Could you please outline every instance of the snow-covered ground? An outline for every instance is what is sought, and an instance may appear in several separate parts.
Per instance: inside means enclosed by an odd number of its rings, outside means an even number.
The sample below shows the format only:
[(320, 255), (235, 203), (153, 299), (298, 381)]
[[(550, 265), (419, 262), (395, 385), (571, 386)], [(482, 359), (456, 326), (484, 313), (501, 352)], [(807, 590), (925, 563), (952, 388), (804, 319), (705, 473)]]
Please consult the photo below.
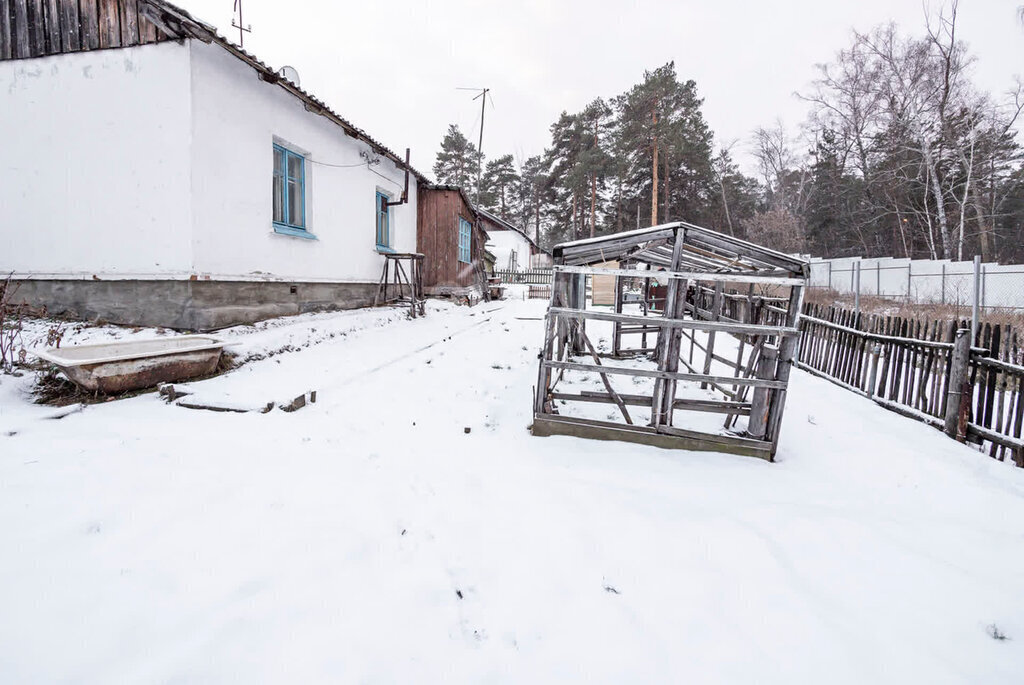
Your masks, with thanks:
[[(434, 682), (1019, 683), (1024, 673), (1024, 470), (1009, 468), (824, 381), (794, 372), (778, 462), (561, 437), (533, 438), (528, 431), (544, 301), (513, 301), (466, 308), (432, 303), (428, 318), (410, 321), (398, 309), (311, 315), (225, 331), (246, 364), (225, 376), (194, 384), (197, 396), (259, 406), (317, 389), (319, 402), (293, 413), (213, 413), (167, 405), (155, 393), (97, 405), (54, 421), (55, 409), (29, 403), (30, 376), (0, 380), (0, 682), (285, 682), (430, 683)], [(64, 344), (154, 332), (86, 328), (66, 336)]]

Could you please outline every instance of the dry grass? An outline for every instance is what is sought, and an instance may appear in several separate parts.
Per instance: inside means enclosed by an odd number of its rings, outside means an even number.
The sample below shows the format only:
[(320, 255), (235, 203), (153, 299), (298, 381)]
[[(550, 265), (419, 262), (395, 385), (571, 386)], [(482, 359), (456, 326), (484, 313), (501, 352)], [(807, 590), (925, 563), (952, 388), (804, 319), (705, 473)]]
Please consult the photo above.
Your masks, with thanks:
[[(970, 320), (972, 314), (970, 306), (961, 304), (917, 303), (874, 296), (861, 295), (860, 300), (860, 311), (869, 315), (894, 316), (910, 319), (927, 320)], [(852, 310), (855, 306), (855, 299), (853, 295), (823, 288), (807, 288), (805, 301), (814, 304), (829, 306), (833, 305)], [(1003, 326), (1007, 325), (1019, 330), (1024, 330), (1024, 312), (1015, 309), (987, 308), (981, 312), (980, 322)]]

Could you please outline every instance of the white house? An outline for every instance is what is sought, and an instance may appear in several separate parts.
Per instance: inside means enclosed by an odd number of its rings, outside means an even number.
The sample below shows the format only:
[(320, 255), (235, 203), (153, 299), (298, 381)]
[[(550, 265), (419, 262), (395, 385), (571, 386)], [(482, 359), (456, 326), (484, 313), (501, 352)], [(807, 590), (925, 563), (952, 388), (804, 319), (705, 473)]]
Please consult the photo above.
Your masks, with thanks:
[(0, 14), (0, 78), (0, 130), (5, 132), (0, 168), (0, 272), (15, 272), (21, 298), (56, 312), (117, 322), (203, 330), (301, 311), (372, 304), (386, 251), (415, 252), (417, 245), (417, 187), (425, 178), (399, 157), (301, 89), (182, 10), (161, 0), (112, 0), (100, 3), (54, 0), (58, 12)]
[(551, 256), (523, 231), (493, 213), (480, 209), (481, 220), (488, 236), (486, 248), (495, 258), (495, 268), (501, 270), (520, 270), (530, 268), (551, 266)]

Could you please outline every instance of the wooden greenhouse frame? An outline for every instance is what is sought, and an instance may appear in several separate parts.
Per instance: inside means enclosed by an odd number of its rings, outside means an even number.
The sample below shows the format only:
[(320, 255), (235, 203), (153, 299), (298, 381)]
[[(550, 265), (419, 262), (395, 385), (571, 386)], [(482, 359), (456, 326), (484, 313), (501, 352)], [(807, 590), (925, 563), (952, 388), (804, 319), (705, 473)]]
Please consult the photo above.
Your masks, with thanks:
[[(692, 224), (676, 222), (638, 230), (559, 244), (554, 247), (554, 277), (534, 402), (533, 435), (563, 435), (649, 444), (669, 448), (729, 452), (775, 460), (790, 371), (797, 352), (799, 317), (810, 266), (801, 259)], [(614, 305), (611, 309), (587, 308), (586, 291), (588, 275), (614, 275)], [(557, 407), (579, 402), (616, 405), (623, 422), (596, 420), (563, 415)], [(722, 429), (715, 433), (697, 431), (673, 425), (679, 411), (712, 412), (726, 415)], [(565, 371), (597, 373), (605, 392), (563, 392), (557, 387)], [(649, 396), (616, 392), (610, 378), (621, 376), (654, 378), (653, 392)], [(587, 321), (612, 322), (611, 353), (600, 353), (586, 334)], [(715, 399), (695, 399), (676, 396), (679, 382), (695, 382), (717, 394)], [(738, 340), (736, 359), (714, 348), (716, 336), (730, 334)], [(644, 369), (610, 365), (608, 359), (649, 358), (657, 368)], [(628, 406), (650, 407), (652, 416), (648, 425), (634, 425)], [(632, 285), (641, 313), (624, 313), (627, 290)], [(652, 279), (668, 286), (661, 298), (653, 296)], [(712, 362), (731, 369), (732, 374), (712, 373)], [(747, 429), (741, 432), (736, 425), (737, 416), (748, 416)], [(594, 266), (617, 259), (622, 268), (608, 269)]]

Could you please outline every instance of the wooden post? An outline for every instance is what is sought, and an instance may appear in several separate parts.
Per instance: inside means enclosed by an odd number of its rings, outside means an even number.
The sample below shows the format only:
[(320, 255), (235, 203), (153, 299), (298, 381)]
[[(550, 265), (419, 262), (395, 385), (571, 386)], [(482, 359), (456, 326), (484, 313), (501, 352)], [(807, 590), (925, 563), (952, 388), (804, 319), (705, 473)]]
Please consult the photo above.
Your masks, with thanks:
[[(723, 282), (716, 280), (711, 311), (712, 321), (716, 321), (720, 319), (721, 312), (723, 301)], [(716, 333), (712, 331), (708, 333), (706, 354), (704, 363), (703, 372), (706, 376), (710, 374)], [(707, 383), (702, 382), (700, 386), (702, 390), (707, 388)]]
[(966, 437), (966, 426), (961, 429), (961, 417), (970, 406), (969, 363), (971, 338), (969, 329), (958, 329), (956, 334), (948, 384), (944, 422), (944, 431), (948, 436), (963, 442)]
[(881, 346), (877, 343), (872, 343), (870, 364), (869, 381), (869, 386), (867, 389), (868, 397), (873, 397), (877, 386), (877, 379), (878, 363)]
[[(614, 276), (614, 311), (617, 313), (623, 313), (623, 290), (625, 282), (625, 278), (618, 276)], [(612, 347), (612, 354), (616, 357), (620, 356), (621, 344), (621, 322), (613, 322)]]
[[(785, 388), (775, 392), (771, 399), (766, 437), (772, 443), (770, 455), (772, 462), (777, 449), (787, 392)], [(775, 379), (787, 385), (798, 347), (799, 336), (787, 336), (781, 338)], [(804, 300), (804, 286), (791, 286), (790, 295), (785, 322), (787, 326), (797, 328)]]
[[(767, 430), (767, 424), (770, 405), (769, 401), (770, 389), (763, 387), (755, 387), (753, 391), (752, 400), (747, 432), (750, 437), (763, 440)], [(775, 378), (778, 355), (778, 348), (772, 345), (764, 345), (761, 350), (756, 369), (755, 376), (760, 379), (769, 380)]]
[[(675, 380), (658, 378), (655, 383), (652, 401), (652, 409), (651, 426), (659, 426), (670, 425), (675, 393)], [(680, 345), (682, 333), (680, 328), (665, 329), (661, 328), (658, 334), (657, 355), (659, 371), (678, 371)], [(676, 304), (685, 297), (686, 280), (678, 279), (668, 279), (666, 300), (663, 311), (663, 318), (682, 318), (677, 315), (677, 309), (686, 309)], [(672, 272), (678, 270), (681, 262), (685, 237), (685, 229), (681, 228), (675, 234), (671, 267)]]
[[(570, 292), (570, 303), (568, 306), (575, 309), (586, 310), (586, 285), (587, 275), (584, 273), (576, 274), (571, 277)], [(576, 355), (585, 354), (586, 351), (580, 336), (575, 334), (577, 329), (570, 327), (569, 331), (571, 346), (571, 354)], [(585, 320), (580, 320), (579, 332), (585, 331)]]

